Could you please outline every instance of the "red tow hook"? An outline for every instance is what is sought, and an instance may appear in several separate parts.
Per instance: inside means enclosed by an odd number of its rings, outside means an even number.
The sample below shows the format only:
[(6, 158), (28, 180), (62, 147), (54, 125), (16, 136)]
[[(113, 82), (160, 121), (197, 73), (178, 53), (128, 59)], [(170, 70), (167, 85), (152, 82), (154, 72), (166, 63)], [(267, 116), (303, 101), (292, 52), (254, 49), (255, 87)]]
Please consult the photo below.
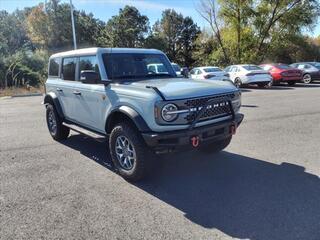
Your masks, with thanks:
[(200, 137), (198, 136), (193, 136), (191, 139), (191, 143), (194, 148), (198, 147), (200, 142)]
[(232, 124), (230, 127), (230, 132), (233, 136), (234, 135), (236, 134), (236, 130), (237, 128), (236, 124)]

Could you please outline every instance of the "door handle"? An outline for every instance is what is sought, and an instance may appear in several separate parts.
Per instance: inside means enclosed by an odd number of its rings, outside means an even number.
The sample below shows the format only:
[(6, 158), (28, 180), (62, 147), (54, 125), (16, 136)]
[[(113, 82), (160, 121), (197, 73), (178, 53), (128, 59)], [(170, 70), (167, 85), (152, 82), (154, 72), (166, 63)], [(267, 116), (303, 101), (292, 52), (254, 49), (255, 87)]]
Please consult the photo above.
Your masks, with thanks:
[(77, 95), (81, 95), (81, 92), (77, 91), (73, 91), (73, 94)]
[(55, 89), (59, 92), (63, 92), (63, 90), (59, 88), (57, 88)]

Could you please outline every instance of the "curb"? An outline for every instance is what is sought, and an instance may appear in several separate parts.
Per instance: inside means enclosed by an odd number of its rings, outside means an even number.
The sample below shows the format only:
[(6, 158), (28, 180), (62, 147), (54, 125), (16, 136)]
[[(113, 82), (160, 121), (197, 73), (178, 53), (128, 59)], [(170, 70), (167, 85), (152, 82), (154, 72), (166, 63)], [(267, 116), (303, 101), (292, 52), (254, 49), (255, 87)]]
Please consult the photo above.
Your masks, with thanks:
[(20, 97), (24, 97), (37, 96), (41, 96), (44, 94), (40, 93), (32, 93), (28, 94), (16, 95), (12, 95), (12, 98)]
[(6, 96), (0, 97), (0, 100), (2, 100), (14, 98), (24, 97), (39, 96), (43, 96), (43, 94), (41, 93), (30, 93), (30, 94), (14, 95), (10, 96)]
[(1, 100), (11, 99), (13, 97), (9, 96), (2, 96), (4, 97), (0, 97), (0, 101)]

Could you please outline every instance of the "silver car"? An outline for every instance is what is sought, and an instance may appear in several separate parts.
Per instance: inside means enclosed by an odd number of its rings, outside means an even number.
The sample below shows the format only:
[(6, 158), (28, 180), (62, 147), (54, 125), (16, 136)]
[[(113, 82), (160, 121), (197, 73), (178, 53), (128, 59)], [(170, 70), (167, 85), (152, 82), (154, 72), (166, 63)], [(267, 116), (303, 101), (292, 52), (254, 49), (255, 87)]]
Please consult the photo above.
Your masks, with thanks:
[(241, 65), (233, 65), (226, 68), (224, 70), (229, 73), (231, 81), (233, 81), (238, 88), (242, 86), (240, 85), (246, 84), (250, 85), (251, 84), (256, 84), (260, 87), (263, 87), (270, 84), (272, 81), (272, 77), (269, 73), (269, 72), (263, 69), (258, 66), (251, 64), (245, 64)]
[(189, 74), (192, 79), (211, 80), (229, 80), (229, 74), (218, 67), (212, 66), (206, 66), (202, 67), (197, 67), (192, 69)]

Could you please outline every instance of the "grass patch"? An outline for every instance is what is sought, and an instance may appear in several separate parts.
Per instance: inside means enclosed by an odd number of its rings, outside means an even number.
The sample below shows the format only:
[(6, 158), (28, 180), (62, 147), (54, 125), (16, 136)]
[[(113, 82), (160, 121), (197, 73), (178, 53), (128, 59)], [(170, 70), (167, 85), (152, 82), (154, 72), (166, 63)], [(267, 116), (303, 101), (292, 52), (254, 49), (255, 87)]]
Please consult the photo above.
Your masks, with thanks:
[(27, 88), (25, 87), (21, 87), (17, 88), (13, 87), (12, 88), (0, 89), (0, 97), (9, 96), (21, 95), (37, 93), (44, 93), (44, 88), (42, 87), (34, 88), (36, 87), (31, 87)]

